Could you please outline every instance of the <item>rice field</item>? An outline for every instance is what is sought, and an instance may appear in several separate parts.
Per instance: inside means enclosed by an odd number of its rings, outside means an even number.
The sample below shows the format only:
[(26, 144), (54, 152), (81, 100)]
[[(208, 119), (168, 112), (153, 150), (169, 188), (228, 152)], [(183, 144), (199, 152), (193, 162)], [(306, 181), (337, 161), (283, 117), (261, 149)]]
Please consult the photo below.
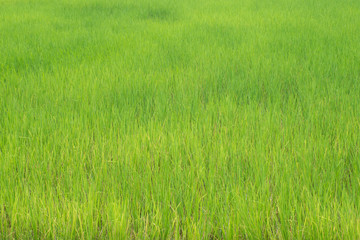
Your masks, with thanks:
[(170, 0), (0, 0), (0, 239), (360, 239), (360, 1), (356, 0), (184, 0), (180, 1)]

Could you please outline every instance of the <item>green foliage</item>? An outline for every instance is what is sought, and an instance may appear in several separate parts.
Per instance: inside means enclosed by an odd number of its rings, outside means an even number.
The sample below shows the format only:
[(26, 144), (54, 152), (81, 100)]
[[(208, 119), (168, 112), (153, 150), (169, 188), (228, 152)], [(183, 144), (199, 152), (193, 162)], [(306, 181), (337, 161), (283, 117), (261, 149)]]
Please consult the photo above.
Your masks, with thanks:
[(360, 239), (360, 2), (353, 0), (282, 0), (276, 1), (254, 0), (195, 1), (145, 0), (138, 1), (122, 0), (0, 0), (0, 239)]

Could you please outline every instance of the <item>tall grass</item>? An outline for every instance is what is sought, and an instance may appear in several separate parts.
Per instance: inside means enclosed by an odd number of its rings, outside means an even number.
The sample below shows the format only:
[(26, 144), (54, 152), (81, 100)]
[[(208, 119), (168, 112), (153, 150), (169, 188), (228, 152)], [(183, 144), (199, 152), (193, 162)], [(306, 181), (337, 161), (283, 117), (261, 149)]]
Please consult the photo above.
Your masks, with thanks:
[(253, 0), (200, 0), (196, 1), (144, 0), (139, 1), (113, 0), (0, 0), (0, 239), (298, 239), (360, 239), (360, 2), (353, 0), (279, 0), (273, 1)]

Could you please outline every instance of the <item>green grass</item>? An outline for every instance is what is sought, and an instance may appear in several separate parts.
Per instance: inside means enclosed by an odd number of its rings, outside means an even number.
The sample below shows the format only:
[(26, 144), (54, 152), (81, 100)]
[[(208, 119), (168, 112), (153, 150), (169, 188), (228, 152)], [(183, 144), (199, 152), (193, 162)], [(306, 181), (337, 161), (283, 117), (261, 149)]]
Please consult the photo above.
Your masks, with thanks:
[(173, 1), (167, 0), (60, 0), (0, 0), (0, 239), (360, 239), (360, 0), (222, 0)]

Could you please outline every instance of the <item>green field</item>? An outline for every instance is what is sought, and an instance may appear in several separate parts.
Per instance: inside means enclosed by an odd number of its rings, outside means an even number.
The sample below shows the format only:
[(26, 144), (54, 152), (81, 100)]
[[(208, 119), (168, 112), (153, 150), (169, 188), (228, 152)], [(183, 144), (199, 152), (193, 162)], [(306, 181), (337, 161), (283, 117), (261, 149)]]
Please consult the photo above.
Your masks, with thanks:
[(141, 0), (0, 0), (0, 239), (360, 239), (360, 0)]

